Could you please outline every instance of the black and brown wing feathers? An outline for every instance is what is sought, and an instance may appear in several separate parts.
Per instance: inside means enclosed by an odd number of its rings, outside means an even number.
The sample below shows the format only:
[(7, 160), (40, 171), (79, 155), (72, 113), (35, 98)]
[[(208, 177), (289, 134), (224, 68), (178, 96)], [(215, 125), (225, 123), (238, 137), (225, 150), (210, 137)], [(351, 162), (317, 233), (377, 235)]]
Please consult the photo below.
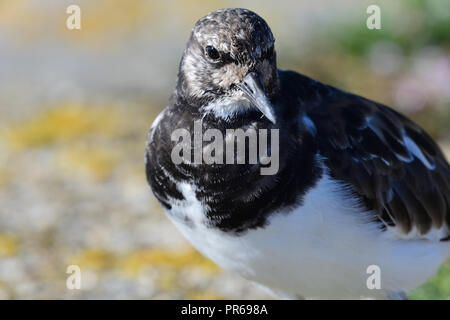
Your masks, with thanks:
[(441, 229), (439, 236), (441, 240), (448, 239), (450, 223), (450, 169), (447, 160), (435, 142), (417, 125), (392, 109), (361, 97), (330, 88), (329, 95), (319, 103), (306, 111), (317, 128), (317, 139), (321, 155), (323, 156), (332, 176), (352, 185), (357, 193), (362, 196), (368, 207), (376, 212), (379, 219), (389, 226), (396, 226), (404, 234), (409, 234), (414, 228), (422, 237), (434, 229)]

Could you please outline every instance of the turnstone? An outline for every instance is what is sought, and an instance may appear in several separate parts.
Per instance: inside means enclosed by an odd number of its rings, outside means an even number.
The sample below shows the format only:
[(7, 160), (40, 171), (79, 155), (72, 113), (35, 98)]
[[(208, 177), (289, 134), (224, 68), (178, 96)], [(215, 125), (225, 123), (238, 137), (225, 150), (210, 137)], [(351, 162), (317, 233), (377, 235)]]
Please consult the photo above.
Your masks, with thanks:
[[(260, 16), (246, 9), (223, 9), (208, 14), (195, 24), (180, 63), (177, 85), (168, 105), (155, 120), (149, 132), (146, 153), (146, 171), (149, 184), (168, 216), (183, 234), (199, 251), (219, 265), (259, 284), (280, 298), (393, 298), (425, 282), (450, 255), (450, 169), (447, 160), (434, 141), (415, 123), (384, 105), (321, 83), (295, 72), (277, 69), (273, 35), (268, 25)], [(184, 130), (192, 140), (198, 139), (195, 124), (205, 132), (208, 128), (216, 131), (215, 139), (203, 137), (197, 147), (186, 141), (187, 150), (200, 149), (202, 153), (209, 152), (213, 143), (221, 153), (222, 145), (236, 138), (226, 130), (235, 129), (277, 132), (279, 140), (271, 140), (265, 157), (258, 155), (256, 163), (250, 163), (248, 154), (243, 163), (207, 163), (189, 153), (181, 163), (173, 161), (173, 151), (180, 141), (172, 137), (176, 129)], [(267, 166), (267, 155), (278, 152), (278, 167), (273, 174), (262, 174), (260, 169)], [(379, 271), (379, 286), (369, 286), (367, 282), (374, 265)], [(250, 151), (252, 140), (244, 135), (245, 151)], [(236, 156), (238, 151), (232, 150), (229, 155)]]

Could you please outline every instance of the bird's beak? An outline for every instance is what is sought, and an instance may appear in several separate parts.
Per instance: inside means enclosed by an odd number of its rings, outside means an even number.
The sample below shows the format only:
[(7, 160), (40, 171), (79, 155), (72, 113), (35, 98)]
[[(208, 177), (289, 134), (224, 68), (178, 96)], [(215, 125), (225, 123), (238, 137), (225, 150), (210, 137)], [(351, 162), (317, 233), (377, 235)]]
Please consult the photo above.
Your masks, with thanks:
[(246, 96), (264, 115), (268, 119), (275, 124), (276, 122), (275, 114), (273, 108), (273, 106), (269, 100), (265, 92), (263, 82), (261, 78), (257, 72), (251, 71), (244, 78), (242, 82), (236, 85)]

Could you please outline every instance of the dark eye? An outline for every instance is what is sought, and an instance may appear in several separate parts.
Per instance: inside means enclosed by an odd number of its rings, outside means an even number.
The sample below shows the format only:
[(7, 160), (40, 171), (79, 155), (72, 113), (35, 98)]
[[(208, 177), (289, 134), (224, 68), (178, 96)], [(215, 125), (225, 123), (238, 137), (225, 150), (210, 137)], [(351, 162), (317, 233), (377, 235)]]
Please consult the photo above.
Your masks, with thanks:
[(220, 58), (220, 54), (217, 49), (212, 46), (206, 46), (205, 51), (209, 58), (213, 60), (218, 60)]

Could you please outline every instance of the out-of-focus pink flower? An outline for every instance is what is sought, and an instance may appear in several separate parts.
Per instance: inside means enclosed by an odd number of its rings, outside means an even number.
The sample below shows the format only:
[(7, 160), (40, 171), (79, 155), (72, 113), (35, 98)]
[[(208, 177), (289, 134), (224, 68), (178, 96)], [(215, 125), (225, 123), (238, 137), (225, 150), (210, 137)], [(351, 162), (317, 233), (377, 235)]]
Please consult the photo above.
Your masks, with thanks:
[(412, 113), (419, 111), (423, 109), (428, 100), (428, 93), (422, 83), (419, 79), (411, 78), (406, 78), (398, 83), (394, 98), (396, 106), (406, 112)]
[(397, 83), (394, 98), (397, 106), (407, 112), (415, 112), (421, 110), (427, 104), (431, 106), (440, 102), (446, 103), (450, 102), (450, 58), (440, 49), (436, 47), (428, 47), (418, 52), (412, 59), (412, 65), (411, 70), (404, 75)]

